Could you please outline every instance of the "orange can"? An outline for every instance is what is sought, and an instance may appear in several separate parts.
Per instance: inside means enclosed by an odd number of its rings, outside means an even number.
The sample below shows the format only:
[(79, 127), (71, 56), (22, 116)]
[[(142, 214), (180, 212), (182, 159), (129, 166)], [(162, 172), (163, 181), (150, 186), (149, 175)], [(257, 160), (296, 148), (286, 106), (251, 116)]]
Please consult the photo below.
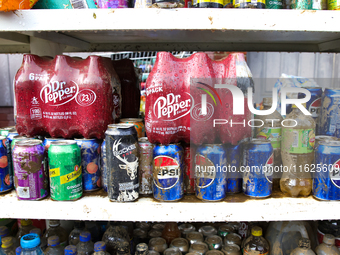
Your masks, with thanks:
[(134, 124), (137, 132), (138, 138), (145, 137), (145, 127), (143, 123), (143, 120), (139, 118), (125, 118), (120, 120), (120, 123), (125, 123)]

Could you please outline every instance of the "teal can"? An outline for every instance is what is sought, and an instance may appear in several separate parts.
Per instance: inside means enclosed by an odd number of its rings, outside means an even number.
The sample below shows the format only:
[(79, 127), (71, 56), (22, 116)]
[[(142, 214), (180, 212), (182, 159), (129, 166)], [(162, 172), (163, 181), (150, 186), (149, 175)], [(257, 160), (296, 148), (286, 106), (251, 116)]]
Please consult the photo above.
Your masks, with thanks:
[(312, 10), (313, 8), (313, 0), (291, 0), (290, 4), (290, 8), (292, 9), (303, 10)]
[(283, 9), (283, 1), (281, 0), (266, 0), (266, 9)]
[(33, 9), (88, 9), (97, 8), (95, 0), (40, 0), (34, 5)]

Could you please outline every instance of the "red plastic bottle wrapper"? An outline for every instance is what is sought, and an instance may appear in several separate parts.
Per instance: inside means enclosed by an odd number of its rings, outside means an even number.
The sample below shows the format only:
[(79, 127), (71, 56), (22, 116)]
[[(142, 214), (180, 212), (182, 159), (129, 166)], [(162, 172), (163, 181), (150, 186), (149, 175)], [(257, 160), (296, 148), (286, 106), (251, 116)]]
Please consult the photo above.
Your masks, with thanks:
[[(163, 52), (157, 54), (157, 59), (154, 67), (147, 80), (146, 89), (145, 125), (148, 138), (151, 143), (169, 144), (181, 141), (193, 143), (197, 145), (209, 143), (231, 143), (235, 145), (238, 141), (251, 136), (251, 127), (247, 124), (251, 117), (251, 112), (249, 111), (246, 93), (248, 88), (254, 86), (251, 74), (242, 53), (234, 53), (223, 59), (216, 61), (211, 60), (206, 53), (197, 53), (188, 58), (180, 59), (169, 53)], [(229, 89), (223, 88), (217, 88), (216, 84), (225, 84), (237, 87), (243, 96), (237, 100), (243, 102), (244, 110), (243, 114), (234, 114), (234, 109), (233, 95)], [(206, 98), (205, 111), (202, 110), (203, 96)]]
[(31, 55), (24, 55), (23, 62), (15, 77), (15, 101), (16, 127), (19, 134), (31, 137), (38, 135), (49, 135), (52, 137), (62, 137), (67, 138), (80, 137), (91, 138), (95, 137), (99, 139), (104, 138), (104, 133), (108, 125), (119, 119), (121, 114), (121, 92), (120, 81), (114, 70), (110, 59), (96, 56), (90, 56), (85, 59), (73, 58), (66, 56), (57, 56), (53, 59)]

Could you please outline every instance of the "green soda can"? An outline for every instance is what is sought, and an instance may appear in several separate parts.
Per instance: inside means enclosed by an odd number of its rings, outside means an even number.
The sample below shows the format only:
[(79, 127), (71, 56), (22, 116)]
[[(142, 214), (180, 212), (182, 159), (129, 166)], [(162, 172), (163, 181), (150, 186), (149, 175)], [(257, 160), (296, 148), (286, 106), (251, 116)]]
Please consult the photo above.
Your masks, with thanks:
[(266, 0), (266, 9), (283, 9), (283, 1), (281, 0)]
[(304, 10), (312, 10), (313, 8), (313, 0), (291, 0), (290, 5), (291, 9)]
[(14, 126), (10, 126), (12, 127), (7, 127), (0, 129), (0, 136), (4, 136), (7, 137), (7, 135), (8, 135), (10, 131), (14, 130), (16, 131)]
[(25, 136), (16, 135), (18, 136), (14, 136), (11, 142), (11, 151), (13, 151), (16, 141), (17, 142), (21, 140), (31, 140), (36, 138), (29, 138)]
[(79, 147), (75, 141), (70, 140), (52, 141), (48, 151), (49, 170), (50, 182), (50, 190), (51, 198), (58, 201), (75, 200), (81, 197), (83, 192), (82, 181), (81, 156), (81, 152)]

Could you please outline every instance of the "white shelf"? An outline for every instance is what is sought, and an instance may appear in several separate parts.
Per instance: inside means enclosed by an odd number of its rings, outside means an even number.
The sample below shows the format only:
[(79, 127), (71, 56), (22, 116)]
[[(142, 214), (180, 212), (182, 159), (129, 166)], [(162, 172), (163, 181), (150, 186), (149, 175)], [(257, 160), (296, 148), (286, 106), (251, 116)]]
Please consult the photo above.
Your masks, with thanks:
[(6, 13), (0, 13), (0, 52), (30, 52), (30, 37), (36, 37), (67, 45), (66, 51), (88, 52), (101, 51), (149, 50), (151, 51), (170, 50), (212, 51), (216, 50), (237, 51), (285, 51), (336, 52), (340, 51), (340, 11), (319, 11), (228, 9), (88, 9), (86, 10), (29, 10)]
[(318, 201), (311, 197), (305, 198), (284, 198), (281, 193), (277, 192), (271, 198), (258, 200), (249, 198), (241, 194), (227, 197), (225, 201), (219, 202), (201, 202), (193, 196), (186, 196), (181, 202), (158, 202), (151, 198), (140, 198), (137, 202), (123, 203), (110, 202), (104, 191), (99, 191), (89, 195), (88, 193), (82, 198), (76, 201), (59, 202), (50, 200), (50, 198), (39, 201), (18, 201), (14, 192), (0, 196), (0, 201), (1, 207), (0, 214), (0, 218), (62, 219), (69, 220), (101, 220), (124, 221), (151, 221), (202, 222), (211, 221), (215, 222), (224, 221), (259, 221), (292, 220), (314, 220), (335, 219), (339, 219), (339, 202), (326, 202)]

